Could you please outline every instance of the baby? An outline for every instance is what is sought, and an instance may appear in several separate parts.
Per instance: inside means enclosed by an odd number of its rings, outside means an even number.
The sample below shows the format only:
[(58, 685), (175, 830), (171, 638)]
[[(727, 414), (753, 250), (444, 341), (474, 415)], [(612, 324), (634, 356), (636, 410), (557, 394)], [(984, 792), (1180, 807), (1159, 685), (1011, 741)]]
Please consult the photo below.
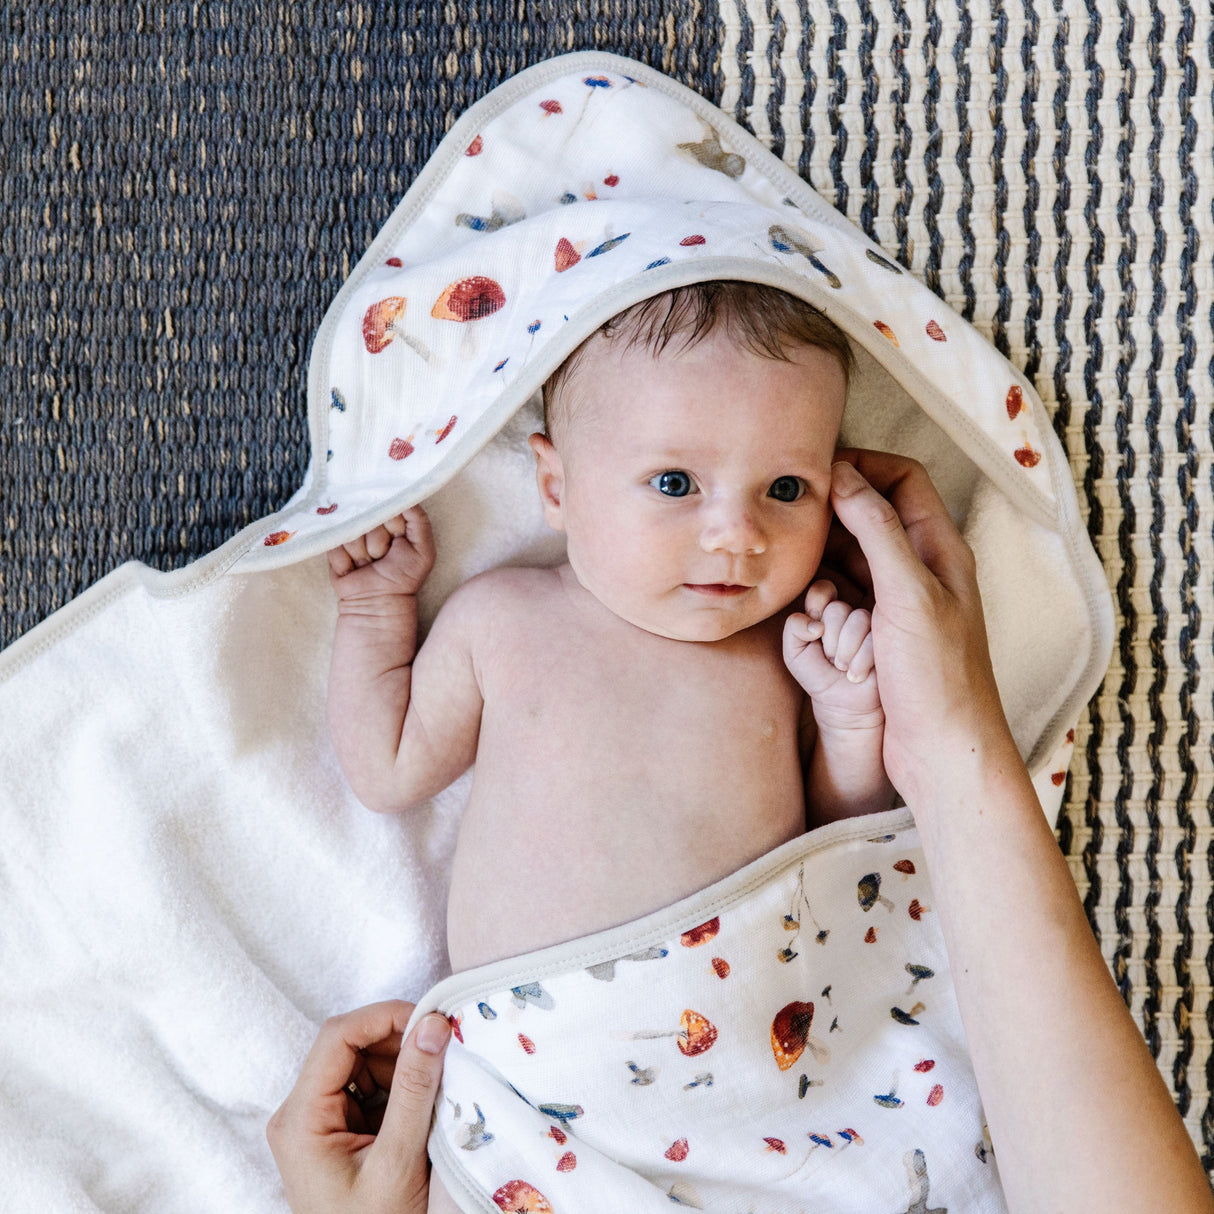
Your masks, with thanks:
[(745, 282), (714, 282), (679, 288), (626, 309), (583, 343), (545, 386), (546, 433), (530, 436), (544, 517), (567, 538), (567, 562), (555, 568), (500, 568), (475, 576), (449, 597), (419, 649), (417, 594), (433, 564), (434, 550), (426, 514), (417, 507), (328, 557), (339, 608), (327, 706), (334, 745), (354, 792), (373, 811), (400, 812), (433, 796), (476, 762), (455, 856), (448, 912), (449, 955), (457, 972), (638, 918), (708, 886), (815, 825), (891, 807), (893, 794), (882, 764), (883, 725), (867, 611), (850, 607), (817, 572), (832, 519), (828, 493), (852, 355), (842, 332), (819, 311), (779, 290)]

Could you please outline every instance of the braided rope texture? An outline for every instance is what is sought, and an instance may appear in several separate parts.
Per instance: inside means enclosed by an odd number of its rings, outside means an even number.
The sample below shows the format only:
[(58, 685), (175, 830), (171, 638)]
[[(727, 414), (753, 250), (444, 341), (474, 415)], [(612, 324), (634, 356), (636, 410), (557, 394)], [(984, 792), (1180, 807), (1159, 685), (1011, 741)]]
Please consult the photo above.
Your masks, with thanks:
[(1212, 915), (1214, 911), (1214, 763), (1212, 759), (1214, 664), (1210, 640), (1214, 460), (1214, 36), (1209, 5), (1138, 0), (978, 0), (721, 0), (723, 107), (951, 304), (1033, 379), (1066, 449), (1089, 531), (1115, 593), (1117, 642), (1111, 668), (1079, 729), (1059, 835), (1104, 954), (1210, 1171), (1214, 1166)]
[(1213, 655), (1201, 612), (1211, 599), (1214, 438), (1214, 38), (1209, 7), (1180, 0), (978, 0), (411, 0), (322, 5), (311, 0), (173, 0), (128, 5), (0, 5), (0, 607), (3, 646), (126, 559), (177, 568), (284, 503), (302, 479), (307, 459), (304, 395), (308, 347), (326, 306), (455, 117), (490, 88), (533, 62), (567, 50), (600, 48), (642, 59), (720, 104), (975, 325), (1034, 380), (1068, 454), (1093, 541), (1116, 594), (1118, 644), (1106, 680), (1081, 724), (1059, 832), (1095, 932), (1193, 1135), (1214, 1170), (1214, 936)]

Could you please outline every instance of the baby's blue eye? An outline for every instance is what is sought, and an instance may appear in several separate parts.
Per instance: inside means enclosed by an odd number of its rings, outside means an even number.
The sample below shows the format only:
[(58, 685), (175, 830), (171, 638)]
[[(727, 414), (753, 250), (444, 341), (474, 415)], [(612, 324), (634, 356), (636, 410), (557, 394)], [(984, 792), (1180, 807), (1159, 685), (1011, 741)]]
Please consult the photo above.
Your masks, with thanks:
[(768, 495), (782, 502), (793, 502), (799, 499), (805, 492), (805, 485), (801, 478), (793, 476), (782, 476), (774, 481), (769, 489)]
[(675, 497), (683, 497), (692, 492), (694, 485), (690, 475), (682, 471), (675, 470), (664, 472), (654, 477), (649, 483), (664, 495)]

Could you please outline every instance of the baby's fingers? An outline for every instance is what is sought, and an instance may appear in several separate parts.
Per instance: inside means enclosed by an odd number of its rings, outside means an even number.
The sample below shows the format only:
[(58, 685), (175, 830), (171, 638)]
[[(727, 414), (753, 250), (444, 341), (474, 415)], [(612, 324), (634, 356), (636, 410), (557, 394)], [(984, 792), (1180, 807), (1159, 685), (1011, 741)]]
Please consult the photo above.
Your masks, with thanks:
[(871, 636), (871, 618), (868, 612), (862, 609), (848, 610), (846, 615), (836, 611), (833, 604), (827, 611), (826, 632), (823, 642), (824, 649), (839, 670), (849, 670), (865, 642)]
[(814, 621), (822, 620), (824, 611), (830, 603), (838, 599), (838, 588), (832, 581), (825, 579), (818, 579), (811, 584), (806, 594), (803, 607), (803, 611)]
[(869, 631), (860, 646), (847, 664), (846, 675), (848, 681), (852, 683), (861, 683), (872, 673), (875, 665), (872, 635)]

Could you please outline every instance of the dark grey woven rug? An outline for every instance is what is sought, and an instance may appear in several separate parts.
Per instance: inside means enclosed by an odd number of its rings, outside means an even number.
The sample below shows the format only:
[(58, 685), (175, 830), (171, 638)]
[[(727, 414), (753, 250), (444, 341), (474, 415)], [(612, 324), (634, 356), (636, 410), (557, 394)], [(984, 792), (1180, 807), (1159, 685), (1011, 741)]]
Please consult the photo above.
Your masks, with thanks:
[(1214, 600), (1214, 310), (1214, 36), (1209, 5), (939, 0), (736, 0), (318, 4), (249, 2), (0, 6), (0, 584), (2, 646), (120, 563), (133, 558), (171, 569), (205, 552), (290, 497), (307, 464), (303, 395), (310, 342), (327, 304), (458, 112), (509, 75), (552, 53), (596, 47), (640, 58), (721, 104), (1032, 375), (1069, 455), (1092, 537), (1115, 592), (1119, 643), (1107, 679), (1079, 727), (1060, 835), (1103, 951), (1211, 1168), (1213, 1108), (1214, 658), (1203, 613)]
[(535, 61), (566, 51), (593, 47), (629, 54), (716, 98), (720, 92), (717, 13), (697, 0), (676, 6), (645, 0), (611, 3), (370, 3), (338, 5), (240, 0), (234, 3), (0, 5), (0, 145), (4, 150), (0, 228), (0, 490), (3, 526), (0, 548), (1, 647), (114, 567), (130, 558), (171, 569), (209, 551), (249, 522), (282, 505), (302, 480), (308, 456), (304, 401), (310, 342), (327, 304), (456, 116), (489, 89)]

